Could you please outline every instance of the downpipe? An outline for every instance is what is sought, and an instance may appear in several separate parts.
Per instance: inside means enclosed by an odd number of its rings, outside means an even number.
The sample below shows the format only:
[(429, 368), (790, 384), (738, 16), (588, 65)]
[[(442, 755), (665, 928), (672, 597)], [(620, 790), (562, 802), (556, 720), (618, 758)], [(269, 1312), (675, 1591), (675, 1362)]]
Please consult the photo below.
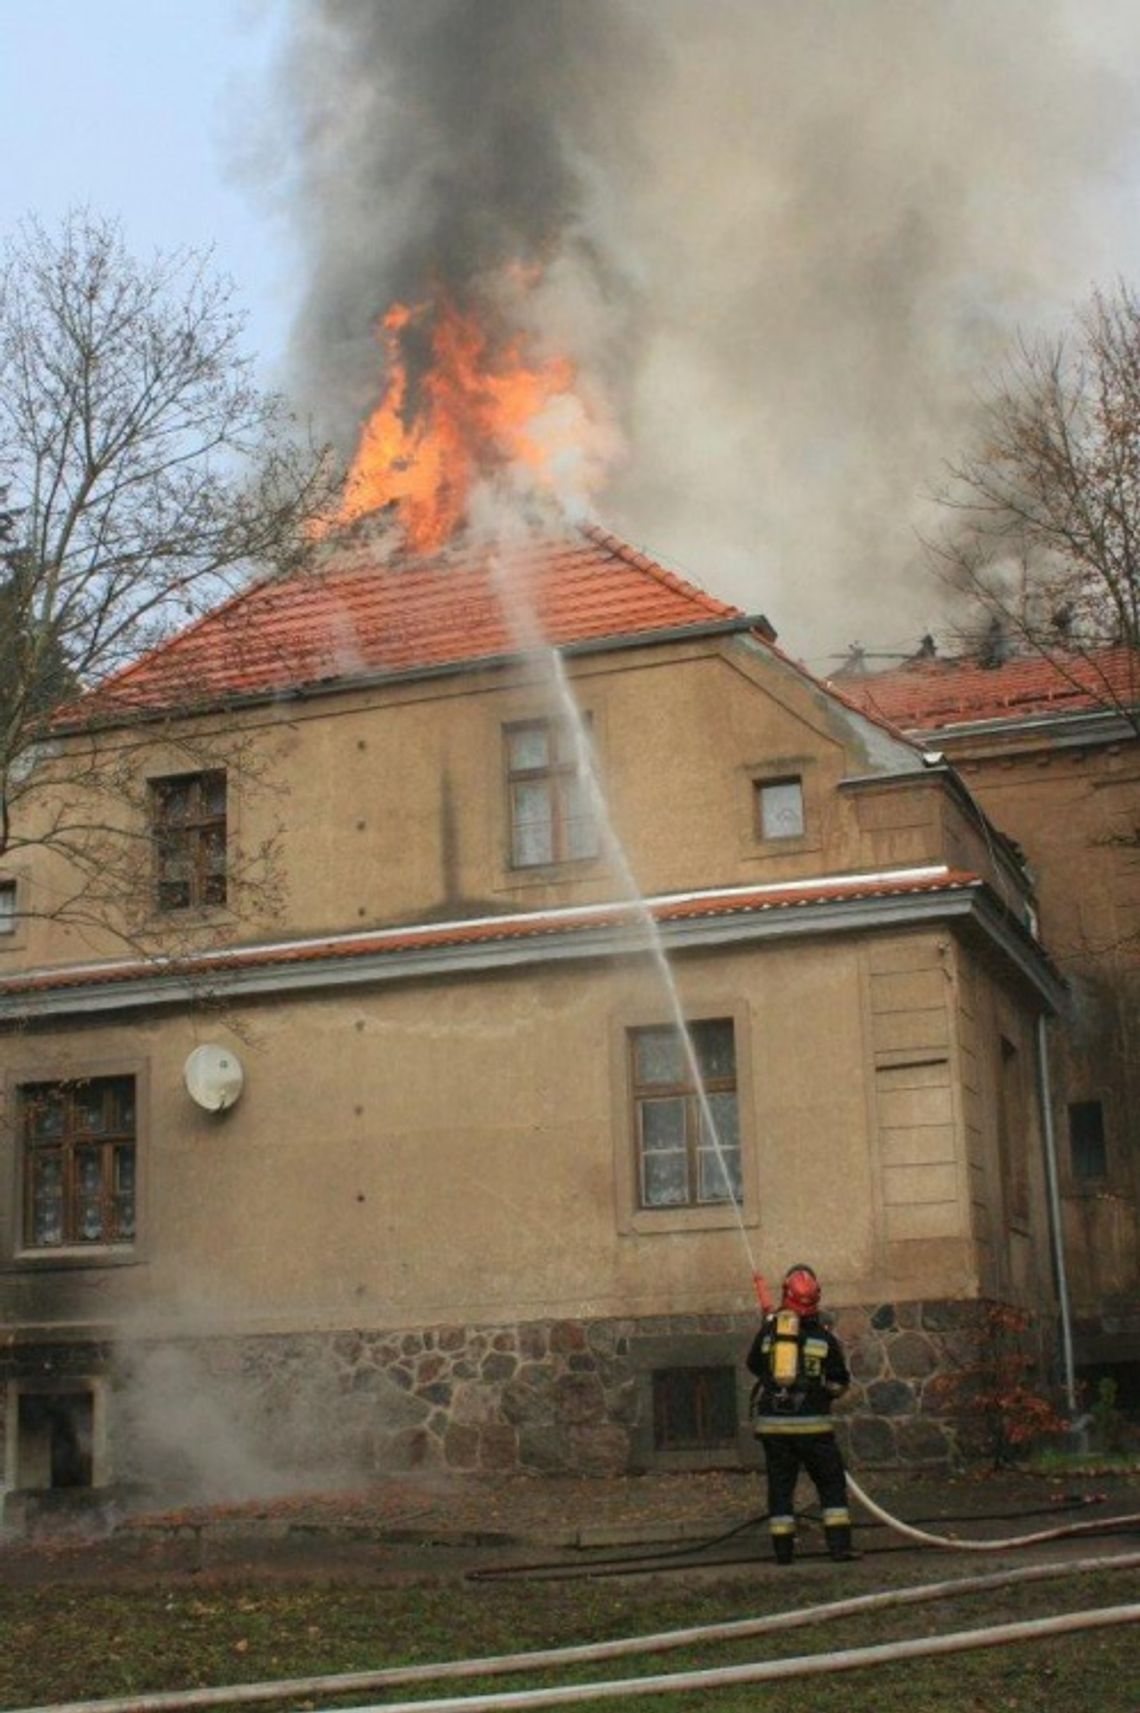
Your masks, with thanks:
[(1046, 1017), (1042, 1012), (1037, 1018), (1037, 1071), (1051, 1243), (1060, 1320), (1062, 1369), (1070, 1421), (1075, 1420), (1078, 1412), (1071, 1311), (1064, 1246), (1063, 1218), (1060, 1194), (1051, 1085), (1049, 1048)]

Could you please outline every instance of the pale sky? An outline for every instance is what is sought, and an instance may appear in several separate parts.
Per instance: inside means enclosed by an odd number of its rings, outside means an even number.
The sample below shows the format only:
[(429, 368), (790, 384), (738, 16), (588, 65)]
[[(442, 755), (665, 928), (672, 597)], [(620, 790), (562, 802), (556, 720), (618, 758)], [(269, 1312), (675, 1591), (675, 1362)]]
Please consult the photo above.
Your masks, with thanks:
[[(643, 115), (648, 159), (635, 208), (622, 203), (620, 171), (614, 171), (614, 230), (642, 220), (634, 272), (660, 325), (640, 355), (638, 410), (628, 423), (631, 475), (604, 496), (604, 521), (727, 599), (772, 615), (786, 640), (816, 663), (856, 635), (872, 645), (909, 648), (939, 617), (926, 589), (901, 569), (915, 551), (911, 505), (957, 448), (942, 411), (908, 410), (908, 401), (939, 397), (935, 368), (953, 371), (971, 326), (954, 304), (977, 269), (979, 306), (990, 307), (1004, 278), (1015, 313), (1060, 326), (1093, 281), (1140, 280), (1140, 6), (1136, 0), (1051, 0), (1052, 41), (1023, 28), (1035, 0), (949, 0), (912, 20), (906, 0), (876, 0), (877, 15), (914, 24), (906, 61), (870, 67), (873, 96), (862, 108), (853, 56), (878, 51), (858, 17), (865, 0), (803, 0), (803, 7), (772, 5), (791, 35), (785, 130), (764, 127), (769, 111), (708, 34), (709, 0), (642, 0), (644, 21), (673, 18), (675, 55), (692, 107), (687, 130), (674, 109)], [(53, 229), (72, 205), (120, 219), (131, 252), (213, 247), (216, 268), (233, 278), (265, 383), (289, 386), (285, 355), (313, 268), (289, 222), (305, 216), (303, 199), (285, 209), (290, 177), (278, 67), (294, 17), (294, 0), (0, 0), (0, 236), (32, 212)], [(924, 190), (913, 203), (941, 245), (925, 294), (884, 309), (900, 328), (898, 364), (873, 337), (873, 305), (826, 297), (823, 282), (863, 277), (861, 210), (827, 202), (834, 185), (803, 165), (837, 109), (847, 114), (868, 233), (907, 236), (908, 162), (916, 153), (935, 192), (940, 182), (937, 125), (949, 136), (949, 217)], [(964, 53), (955, 78), (943, 72), (940, 43), (968, 42), (987, 19), (1006, 50), (979, 94), (970, 82), (988, 70)], [(829, 223), (769, 227), (773, 207), (787, 223), (799, 197), (822, 196)], [(851, 318), (855, 353), (870, 364), (866, 385), (830, 335)], [(821, 339), (796, 342), (787, 326), (794, 305), (812, 294), (801, 318)], [(983, 134), (977, 167), (964, 160), (975, 119)], [(733, 1), (750, 26), (767, 0)], [(880, 399), (884, 421), (867, 419), (862, 402)], [(716, 187), (727, 186), (728, 210), (717, 208)], [(725, 341), (732, 311), (739, 336)], [(832, 481), (827, 460), (845, 464)]]
[(54, 226), (70, 206), (88, 204), (98, 213), (120, 218), (130, 251), (214, 246), (217, 268), (232, 277), (250, 320), (250, 346), (271, 366), (279, 359), (295, 304), (286, 223), (274, 215), (267, 191), (245, 166), (261, 144), (259, 123), (270, 93), (273, 68), (290, 10), (284, 0), (0, 0), (0, 233), (7, 235), (28, 212)]

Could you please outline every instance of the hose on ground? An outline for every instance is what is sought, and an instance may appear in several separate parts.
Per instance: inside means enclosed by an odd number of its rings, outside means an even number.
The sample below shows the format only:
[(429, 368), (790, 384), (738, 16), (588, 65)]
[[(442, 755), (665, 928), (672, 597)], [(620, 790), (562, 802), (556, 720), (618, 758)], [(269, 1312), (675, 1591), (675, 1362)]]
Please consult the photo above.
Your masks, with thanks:
[(867, 1512), (891, 1530), (919, 1543), (955, 1551), (1004, 1551), (1085, 1534), (1102, 1533), (1109, 1528), (1140, 1527), (1140, 1513), (1068, 1524), (1020, 1536), (988, 1540), (969, 1540), (931, 1533), (894, 1517), (868, 1496), (854, 1478), (848, 1473), (847, 1482), (849, 1491)]
[[(1111, 1570), (1140, 1568), (1140, 1552), (1061, 1561), (854, 1596), (777, 1613), (638, 1636), (505, 1655), (177, 1691), (165, 1691), (15, 1710), (19, 1713), (191, 1713), (195, 1710), (322, 1696), (334, 1698), (401, 1685), (487, 1677), (542, 1670), (777, 1633), (896, 1606), (908, 1606), (1006, 1588), (1013, 1585)], [(658, 1680), (670, 1686), (684, 1687), (674, 1676)], [(415, 1704), (421, 1711), (444, 1704), (423, 1702)], [(471, 1710), (478, 1702), (465, 1699), (457, 1704)]]
[(1089, 1629), (1136, 1623), (1140, 1618), (1140, 1603), (1123, 1605), (934, 1636), (927, 1635), (891, 1643), (733, 1666), (486, 1695), (451, 1697), (435, 1700), (395, 1702), (355, 1709), (355, 1713), (501, 1713), (641, 1695), (713, 1689), (733, 1684), (764, 1682), (840, 1672), (981, 1648), (1044, 1639)]

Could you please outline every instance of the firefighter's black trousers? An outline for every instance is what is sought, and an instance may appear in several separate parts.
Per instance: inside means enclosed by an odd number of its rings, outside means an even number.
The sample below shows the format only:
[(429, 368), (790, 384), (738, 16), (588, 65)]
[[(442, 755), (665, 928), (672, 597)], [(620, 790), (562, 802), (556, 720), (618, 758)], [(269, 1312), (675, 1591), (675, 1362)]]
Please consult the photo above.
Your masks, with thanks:
[(847, 1493), (845, 1471), (841, 1455), (833, 1431), (815, 1432), (809, 1431), (759, 1435), (767, 1464), (768, 1507), (774, 1533), (778, 1531), (778, 1523), (790, 1523), (794, 1514), (793, 1496), (800, 1468), (805, 1469), (816, 1489), (826, 1522), (846, 1522)]

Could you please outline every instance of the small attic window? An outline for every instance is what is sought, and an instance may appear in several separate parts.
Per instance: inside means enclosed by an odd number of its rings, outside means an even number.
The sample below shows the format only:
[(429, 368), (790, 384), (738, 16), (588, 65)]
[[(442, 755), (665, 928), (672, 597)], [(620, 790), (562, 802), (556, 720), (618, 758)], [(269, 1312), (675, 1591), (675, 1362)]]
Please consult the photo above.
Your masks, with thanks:
[(805, 832), (804, 803), (802, 777), (790, 776), (778, 779), (760, 780), (755, 783), (756, 827), (758, 837), (766, 841), (801, 838)]

